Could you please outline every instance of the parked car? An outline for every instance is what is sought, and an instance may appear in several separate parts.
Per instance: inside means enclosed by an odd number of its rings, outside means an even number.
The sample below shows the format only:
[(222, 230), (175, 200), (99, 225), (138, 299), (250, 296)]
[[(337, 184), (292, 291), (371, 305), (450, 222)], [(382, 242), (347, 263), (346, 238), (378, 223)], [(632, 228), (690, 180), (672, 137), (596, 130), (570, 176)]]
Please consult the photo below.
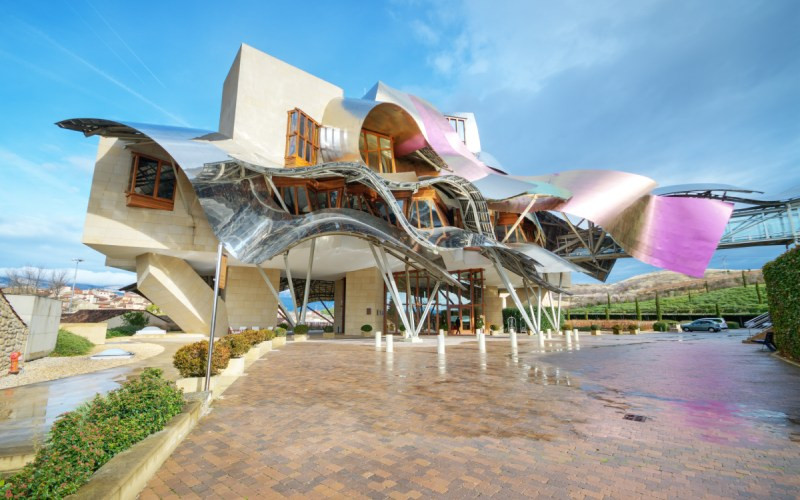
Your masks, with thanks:
[(710, 320), (720, 324), (721, 329), (725, 330), (729, 328), (724, 318), (718, 317), (711, 317), (707, 318), (700, 318), (700, 320)]
[(699, 331), (720, 332), (722, 329), (720, 324), (710, 319), (699, 319), (687, 324), (682, 324), (681, 327), (684, 332), (695, 331)]

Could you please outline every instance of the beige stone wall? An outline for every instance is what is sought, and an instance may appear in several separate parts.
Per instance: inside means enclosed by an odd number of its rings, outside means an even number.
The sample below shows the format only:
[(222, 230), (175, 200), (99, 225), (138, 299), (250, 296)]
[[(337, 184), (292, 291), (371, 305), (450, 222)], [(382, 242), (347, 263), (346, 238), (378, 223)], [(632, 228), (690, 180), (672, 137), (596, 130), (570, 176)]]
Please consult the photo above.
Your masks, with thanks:
[[(178, 174), (178, 186), (173, 210), (159, 210), (126, 206), (126, 193), (130, 179), (132, 160), (131, 150), (125, 148), (122, 142), (112, 138), (100, 138), (96, 163), (84, 227), (83, 242), (107, 255), (110, 263), (118, 267), (134, 269), (136, 255), (150, 251), (196, 251), (215, 252), (217, 240), (212, 231), (190, 183), (182, 172)], [(168, 159), (161, 149), (151, 145), (136, 147), (139, 152), (164, 159)]]
[(240, 141), (258, 144), (268, 159), (280, 165), (284, 164), (286, 138), (287, 112), (297, 106), (320, 124), (325, 108), (330, 100), (344, 95), (343, 90), (334, 85), (247, 45), (243, 43), (224, 83), (219, 129), (221, 133)]
[(494, 324), (503, 329), (502, 318), (502, 299), (499, 295), (499, 291), (497, 287), (489, 286), (484, 289), (485, 323), (485, 328), (487, 332), (491, 324)]
[[(213, 303), (213, 290), (184, 260), (173, 257), (151, 253), (137, 256), (136, 265), (139, 290), (160, 307), (185, 333), (208, 333), (210, 329)], [(228, 318), (225, 300), (219, 299), (215, 336), (223, 336), (228, 332)]]
[[(278, 323), (277, 318), (277, 302), (264, 281), (257, 269), (253, 267), (229, 267), (226, 288), (223, 292), (227, 309), (229, 325), (233, 328), (257, 326), (263, 328), (274, 326)], [(280, 271), (276, 269), (264, 269), (265, 273), (276, 290), (279, 290)]]
[(9, 369), (10, 363), (10, 354), (13, 352), (23, 352), (26, 344), (29, 330), (25, 324), (15, 312), (0, 290), (0, 376), (5, 375)]
[[(361, 335), (360, 327), (365, 324), (371, 324), (374, 330), (383, 330), (384, 308), (383, 300), (384, 288), (384, 282), (377, 267), (346, 273), (345, 314), (345, 333), (349, 335)], [(367, 309), (371, 311), (367, 315)]]
[(85, 338), (96, 345), (100, 345), (105, 344), (108, 324), (104, 322), (99, 323), (61, 323), (60, 328)]
[(340, 279), (335, 281), (334, 286), (334, 332), (344, 332), (344, 323), (343, 319), (345, 315), (345, 309), (344, 305), (345, 295), (345, 279)]

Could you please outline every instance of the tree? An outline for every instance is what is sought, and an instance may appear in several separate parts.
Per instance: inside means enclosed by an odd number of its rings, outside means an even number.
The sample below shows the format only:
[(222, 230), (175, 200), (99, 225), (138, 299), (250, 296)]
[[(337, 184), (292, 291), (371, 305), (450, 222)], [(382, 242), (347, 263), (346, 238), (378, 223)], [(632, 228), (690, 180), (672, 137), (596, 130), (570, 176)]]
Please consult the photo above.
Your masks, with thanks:
[(688, 294), (688, 302), (691, 303), (692, 299), (691, 289), (689, 289), (687, 290)]
[(611, 308), (607, 307), (605, 309), (605, 316), (606, 320), (610, 320), (610, 309)]
[(122, 319), (125, 326), (140, 329), (145, 327), (149, 321), (149, 320), (142, 311), (132, 311), (126, 313), (122, 315)]
[(709, 286), (707, 281), (706, 280), (704, 284), (706, 293), (709, 293)]
[(68, 271), (64, 269), (54, 269), (49, 272), (47, 279), (48, 283), (49, 296), (58, 299), (62, 289), (68, 284)]
[(760, 288), (758, 281), (756, 281), (755, 286), (757, 296), (757, 300), (759, 304), (762, 304), (763, 302), (762, 296)]
[(656, 292), (655, 297), (655, 302), (657, 321), (662, 321), (662, 313), (659, 295), (657, 290)]
[(610, 295), (607, 291), (607, 306), (610, 310), (611, 306), (611, 300)]
[(637, 321), (642, 321), (642, 317), (641, 313), (640, 306), (638, 299), (638, 295), (636, 298), (635, 296), (635, 312)]
[(589, 317), (588, 319), (588, 308), (587, 308), (585, 309), (584, 310), (584, 319), (588, 321)]
[(741, 271), (742, 281), (743, 287), (746, 288), (747, 286), (747, 282), (745, 272), (744, 270)]
[(715, 303), (715, 311), (716, 317), (721, 317), (721, 313), (719, 305), (719, 303)]
[(566, 309), (566, 319), (567, 321), (571, 321), (571, 314), (570, 309)]

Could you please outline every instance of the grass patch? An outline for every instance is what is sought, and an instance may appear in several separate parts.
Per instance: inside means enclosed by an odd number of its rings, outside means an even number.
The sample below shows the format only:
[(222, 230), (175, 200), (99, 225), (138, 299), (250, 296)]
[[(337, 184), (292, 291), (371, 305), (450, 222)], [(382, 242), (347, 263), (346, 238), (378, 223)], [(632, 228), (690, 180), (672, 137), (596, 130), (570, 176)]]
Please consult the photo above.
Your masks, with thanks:
[(63, 357), (80, 356), (88, 354), (90, 350), (94, 347), (94, 344), (87, 339), (78, 335), (72, 333), (66, 330), (60, 329), (58, 333), (57, 341), (54, 351), (49, 355), (56, 357)]
[(134, 335), (140, 328), (133, 326), (121, 326), (117, 327), (108, 329), (106, 334), (106, 338), (112, 338), (130, 336)]

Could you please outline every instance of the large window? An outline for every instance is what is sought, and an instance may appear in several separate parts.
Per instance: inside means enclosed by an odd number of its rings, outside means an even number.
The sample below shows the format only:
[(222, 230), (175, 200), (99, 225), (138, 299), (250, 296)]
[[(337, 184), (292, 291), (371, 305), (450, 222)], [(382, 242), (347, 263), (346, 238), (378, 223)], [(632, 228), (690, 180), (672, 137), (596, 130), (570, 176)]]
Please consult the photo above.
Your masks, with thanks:
[(465, 129), (465, 119), (463, 118), (447, 116), (446, 118), (454, 130), (458, 135), (461, 141), (466, 144)]
[(131, 172), (131, 178), (127, 195), (127, 205), (133, 207), (173, 210), (174, 202), (176, 184), (176, 172), (172, 163), (139, 154), (134, 154)]
[(393, 150), (393, 141), (391, 137), (374, 132), (361, 129), (362, 130), (359, 142), (359, 147), (363, 161), (372, 169), (380, 173), (391, 173), (395, 172), (395, 166)]
[(286, 149), (285, 158), (287, 166), (307, 166), (316, 164), (319, 151), (319, 124), (299, 109), (296, 108), (288, 112)]
[(418, 228), (423, 229), (437, 228), (449, 225), (445, 213), (438, 205), (435, 194), (424, 194), (409, 201), (408, 218), (410, 223)]

